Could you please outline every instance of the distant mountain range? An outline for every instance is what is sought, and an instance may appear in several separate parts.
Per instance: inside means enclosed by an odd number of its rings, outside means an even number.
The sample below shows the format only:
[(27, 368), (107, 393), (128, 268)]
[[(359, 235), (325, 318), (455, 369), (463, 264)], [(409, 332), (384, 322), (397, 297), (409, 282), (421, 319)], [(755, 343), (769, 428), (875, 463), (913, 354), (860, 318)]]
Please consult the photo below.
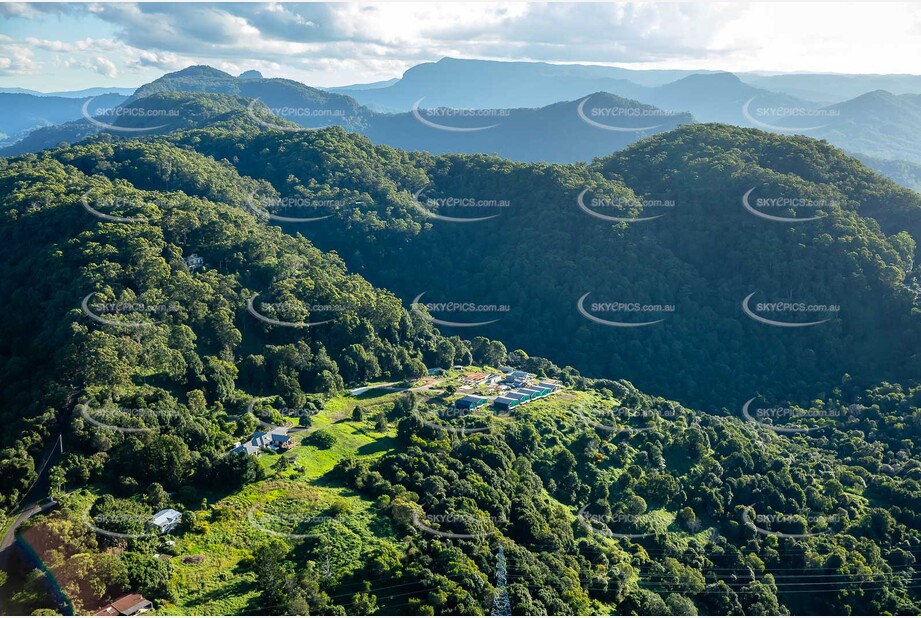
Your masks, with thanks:
[(852, 98), (874, 90), (885, 90), (897, 95), (921, 92), (921, 75), (833, 74), (796, 74), (762, 75), (743, 73), (739, 76), (747, 83), (760, 88), (784, 93), (820, 103), (827, 104)]
[(410, 68), (397, 82), (382, 88), (341, 88), (336, 91), (351, 96), (363, 104), (380, 111), (398, 112), (410, 110), (416, 102), (423, 98), (426, 106), (483, 109), (529, 108), (546, 106), (560, 101), (576, 99), (598, 91), (612, 92), (627, 98), (638, 98), (648, 87), (660, 85), (691, 75), (693, 71), (634, 71), (612, 67), (573, 65), (560, 65), (526, 62), (498, 62), (446, 58), (434, 63), (423, 63)]
[(656, 107), (603, 92), (598, 92), (577, 100), (560, 102), (536, 109), (489, 110), (491, 114), (458, 115), (451, 108), (417, 109), (410, 113), (372, 116), (364, 133), (375, 142), (409, 150), (423, 150), (438, 154), (451, 152), (496, 154), (516, 161), (562, 163), (585, 161), (617, 151), (644, 137), (693, 123), (694, 119), (690, 114), (666, 112)]
[(811, 122), (803, 123), (802, 119), (796, 119), (801, 124), (819, 125), (816, 129), (802, 132), (807, 136), (824, 139), (845, 149), (884, 159), (902, 159), (921, 165), (921, 95), (915, 94), (895, 95), (886, 91), (878, 90), (822, 109), (827, 115), (814, 117)]
[(84, 89), (71, 91), (44, 92), (22, 88), (0, 88), (0, 94), (28, 94), (36, 96), (49, 97), (82, 98), (107, 94), (118, 94), (124, 96), (129, 96), (134, 93), (135, 88), (117, 87), (92, 87)]
[[(210, 126), (230, 129), (243, 127), (252, 131), (258, 131), (263, 128), (256, 120), (247, 114), (249, 100), (231, 95), (198, 92), (194, 94), (163, 90), (142, 98), (129, 100), (119, 107), (114, 117), (91, 117), (35, 130), (19, 142), (0, 150), (0, 156), (10, 156), (52, 148), (62, 143), (74, 143), (103, 132), (119, 137), (134, 138), (165, 134), (174, 131)], [(300, 129), (299, 125), (276, 117), (273, 122), (278, 128), (296, 130)]]
[[(168, 112), (164, 106), (181, 104), (184, 98), (163, 98), (178, 93), (206, 93), (241, 98), (232, 103), (222, 102), (222, 109), (244, 110), (254, 127), (287, 130), (302, 128), (314, 129), (335, 125), (366, 135), (375, 142), (409, 150), (423, 150), (438, 154), (452, 152), (497, 154), (514, 160), (560, 162), (586, 161), (616, 151), (645, 136), (669, 130), (695, 121), (689, 113), (672, 114), (652, 106), (602, 92), (595, 93), (576, 101), (558, 102), (539, 109), (486, 110), (469, 114), (446, 108), (419, 108), (399, 114), (379, 113), (359, 104), (349, 96), (320, 90), (287, 79), (267, 79), (254, 72), (236, 77), (211, 67), (197, 66), (164, 76), (140, 88), (124, 105), (124, 117), (133, 123), (124, 125), (126, 135), (155, 134), (196, 125), (201, 103), (185, 103), (193, 113), (191, 119), (176, 108), (173, 122), (161, 122)], [(106, 130), (118, 135), (122, 122), (82, 119), (75, 122), (36, 131), (26, 139), (1, 151), (8, 156), (53, 147), (63, 141), (73, 142)], [(297, 125), (279, 126), (279, 118), (285, 118)]]
[(921, 164), (912, 163), (908, 161), (881, 159), (864, 154), (851, 152), (850, 155), (856, 158), (869, 168), (893, 180), (902, 186), (921, 192)]
[(367, 90), (387, 87), (399, 81), (399, 78), (391, 78), (391, 79), (367, 83), (347, 85), (348, 86), (323, 88), (326, 90), (333, 92), (345, 92), (351, 90)]
[[(535, 62), (509, 62), (444, 58), (436, 62), (424, 63), (412, 67), (391, 85), (369, 91), (363, 84), (331, 89), (352, 96), (365, 105), (391, 111), (407, 111), (419, 97), (425, 97), (428, 105), (456, 107), (495, 108), (539, 107), (558, 101), (575, 99), (596, 91), (606, 91), (654, 104), (659, 104), (644, 97), (649, 90), (694, 75), (707, 75), (721, 72), (693, 70), (638, 70), (592, 65), (559, 65)], [(807, 101), (813, 106), (822, 106), (844, 101), (875, 90), (886, 90), (895, 94), (921, 93), (921, 75), (827, 74), (786, 74), (736, 73), (742, 82), (763, 91), (784, 94)], [(695, 110), (685, 109), (700, 116)]]
[(29, 132), (42, 127), (64, 123), (81, 117), (83, 106), (92, 102), (93, 108), (114, 109), (126, 100), (126, 96), (119, 94), (106, 94), (86, 96), (80, 98), (13, 93), (1, 93), (0, 98), (0, 146), (12, 144), (26, 136)]
[[(612, 153), (643, 137), (693, 122), (717, 122), (824, 139), (854, 154), (869, 166), (911, 188), (918, 188), (921, 162), (921, 95), (903, 93), (912, 87), (921, 92), (921, 76), (765, 75), (683, 71), (638, 71), (613, 67), (445, 59), (412, 67), (401, 79), (329, 89), (314, 88), (293, 80), (263, 77), (258, 71), (249, 71), (237, 77), (211, 67), (197, 66), (171, 73), (138, 88), (128, 100), (136, 112), (141, 100), (163, 92), (201, 92), (242, 97), (260, 127), (272, 128), (279, 116), (310, 130), (335, 125), (366, 135), (378, 144), (437, 153), (492, 153), (520, 161), (576, 162)], [(85, 137), (119, 123), (82, 120), (58, 127), (46, 127), (78, 119), (84, 99), (0, 93), (0, 110), (6, 111), (0, 128), (7, 136), (5, 154), (28, 152)], [(826, 106), (814, 101), (857, 92), (863, 86), (885, 85), (902, 94), (876, 89)], [(117, 107), (119, 95), (105, 95), (108, 107)], [(13, 140), (38, 127), (35, 133), (11, 147)], [(128, 133), (146, 133), (141, 125)]]

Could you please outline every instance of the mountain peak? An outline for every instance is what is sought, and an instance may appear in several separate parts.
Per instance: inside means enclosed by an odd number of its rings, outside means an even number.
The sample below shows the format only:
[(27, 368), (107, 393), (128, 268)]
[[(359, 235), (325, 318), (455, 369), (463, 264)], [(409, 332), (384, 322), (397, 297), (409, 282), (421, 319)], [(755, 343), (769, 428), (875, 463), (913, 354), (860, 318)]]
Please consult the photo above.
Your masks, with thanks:
[(692, 85), (731, 86), (736, 86), (744, 84), (738, 76), (730, 72), (718, 72), (714, 73), (702, 73), (690, 75), (674, 82), (673, 85), (681, 84)]
[(853, 101), (862, 100), (885, 101), (891, 101), (898, 98), (893, 94), (887, 90), (877, 89), (854, 98)]
[(255, 70), (247, 70), (239, 75), (238, 79), (264, 79), (263, 75), (259, 71)]
[(181, 70), (166, 75), (179, 76), (214, 76), (227, 77), (230, 75), (225, 72), (207, 65), (193, 65)]

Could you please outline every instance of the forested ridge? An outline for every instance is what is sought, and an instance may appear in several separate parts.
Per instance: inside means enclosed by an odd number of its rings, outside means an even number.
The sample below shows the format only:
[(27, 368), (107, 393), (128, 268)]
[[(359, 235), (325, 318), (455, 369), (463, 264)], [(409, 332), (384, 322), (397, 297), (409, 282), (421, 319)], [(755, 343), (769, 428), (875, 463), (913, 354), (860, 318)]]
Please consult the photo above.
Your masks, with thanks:
[[(238, 78), (208, 66), (195, 66), (164, 76), (138, 89), (121, 107), (119, 114), (108, 113), (98, 117), (37, 129), (18, 142), (0, 150), (3, 155), (20, 154), (58, 146), (62, 142), (72, 142), (109, 129), (105, 123), (150, 135), (188, 128), (203, 117), (200, 109), (183, 109), (175, 105), (176, 96), (191, 101), (209, 100), (243, 101), (246, 108), (245, 121), (261, 130), (270, 126), (312, 129), (335, 126), (365, 135), (377, 143), (405, 149), (434, 152), (494, 153), (517, 161), (579, 162), (620, 149), (644, 136), (693, 122), (692, 115), (682, 112), (665, 112), (659, 108), (605, 92), (597, 92), (578, 100), (564, 101), (535, 109), (525, 108), (461, 112), (445, 108), (423, 109), (400, 113), (382, 113), (361, 105), (349, 96), (322, 91), (288, 79)], [(176, 115), (168, 118), (159, 114), (171, 98)], [(208, 126), (220, 125), (216, 118), (207, 122)], [(86, 110), (91, 117), (96, 106)]]
[[(506, 556), (510, 605), (514, 614), (917, 614), (921, 473), (917, 312), (913, 283), (920, 196), (895, 186), (824, 143), (716, 125), (692, 126), (652, 138), (590, 165), (519, 164), (483, 155), (432, 156), (379, 146), (337, 127), (315, 131), (265, 130), (232, 96), (160, 94), (204, 113), (178, 131), (139, 139), (104, 135), (41, 153), (0, 160), (0, 302), (7, 326), (0, 333), (3, 395), (0, 494), (7, 512), (20, 504), (58, 433), (67, 447), (46, 482), (62, 506), (32, 520), (23, 534), (63, 592), (56, 599), (28, 563), (1, 587), (12, 606), (25, 613), (56, 607), (86, 612), (123, 591), (138, 590), (164, 607), (200, 612), (225, 595), (247, 598), (239, 611), (300, 614), (343, 613), (489, 614), (497, 597), (497, 551)], [(508, 364), (564, 384), (564, 391), (505, 415), (479, 414), (431, 422), (451, 400), (445, 395), (389, 394), (339, 411), (345, 390), (376, 381), (413, 384), (431, 368)], [(772, 330), (744, 316), (739, 303), (750, 292), (842, 306), (833, 320), (808, 329)], [(318, 475), (303, 458), (228, 456), (227, 451), (265, 423), (276, 427), (299, 415)], [(611, 329), (580, 316), (575, 303), (586, 291), (599, 300), (675, 304), (664, 322), (641, 328)], [(423, 291), (428, 299), (510, 304), (509, 315), (480, 329), (438, 329), (411, 300)], [(754, 186), (765, 196), (796, 195), (822, 201), (819, 220), (786, 225), (759, 219), (741, 207), (742, 194)], [(271, 507), (325, 517), (323, 538), (280, 538), (245, 523)], [(145, 517), (168, 505), (186, 514), (175, 551), (143, 534)], [(497, 214), (496, 208), (452, 209), (425, 200), (451, 197), (507, 201), (495, 219), (468, 224), (437, 220), (431, 213), (462, 217)], [(639, 218), (658, 212), (641, 201), (675, 202), (660, 219), (623, 224), (599, 219), (580, 210), (576, 197), (588, 190), (587, 203), (608, 216)], [(753, 410), (782, 406), (793, 418), (745, 419), (742, 405), (754, 397)], [(98, 534), (80, 522), (87, 513), (128, 537)], [(196, 594), (208, 571), (219, 572), (213, 592)], [(277, 216), (327, 219), (278, 227)], [(100, 426), (84, 411), (113, 411)], [(772, 214), (811, 217), (793, 207)]]
[[(333, 129), (282, 136), (259, 133), (241, 150), (237, 136), (198, 130), (176, 139), (209, 155), (230, 160), (245, 175), (269, 181), (280, 199), (326, 195), (330, 186), (349, 190), (341, 205), (300, 213), (333, 216), (310, 224), (281, 224), (344, 256), (348, 263), (408, 302), (424, 291), (427, 299), (510, 306), (510, 310), (481, 333), (575, 367), (585, 374), (625, 376), (643, 388), (698, 405), (725, 406), (727, 395), (741, 402), (757, 392), (788, 401), (802, 401), (827, 393), (849, 375), (867, 387), (878, 381), (911, 379), (919, 375), (916, 259), (920, 197), (887, 181), (825, 143), (718, 125), (695, 125), (649, 139), (589, 166), (518, 164), (487, 156), (406, 154)], [(832, 320), (815, 328), (785, 329), (767, 327), (745, 318), (741, 303), (752, 292), (759, 301), (839, 306)], [(641, 328), (609, 328), (593, 324), (577, 312), (577, 301), (588, 292), (592, 301), (675, 306), (659, 325)], [(802, 223), (761, 220), (743, 208), (743, 198), (751, 188), (753, 203), (759, 197), (809, 200), (819, 207), (767, 211), (786, 218), (819, 217)], [(584, 191), (583, 202), (600, 204), (597, 215), (658, 219), (616, 224), (581, 211), (577, 201)], [(501, 204), (477, 208), (447, 206), (450, 197)], [(462, 218), (493, 217), (469, 224), (436, 220), (431, 213)], [(829, 313), (813, 312), (792, 320), (826, 319)], [(444, 200), (433, 210), (419, 207), (433, 200)], [(614, 319), (643, 320), (614, 313)], [(498, 317), (483, 314), (468, 322)]]

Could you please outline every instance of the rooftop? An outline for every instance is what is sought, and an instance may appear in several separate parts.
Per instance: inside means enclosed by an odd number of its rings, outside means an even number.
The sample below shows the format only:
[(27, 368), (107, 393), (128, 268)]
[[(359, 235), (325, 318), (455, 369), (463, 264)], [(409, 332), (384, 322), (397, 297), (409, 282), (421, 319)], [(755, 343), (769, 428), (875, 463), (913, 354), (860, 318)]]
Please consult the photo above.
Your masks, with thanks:
[(173, 509), (169, 508), (160, 511), (154, 515), (152, 520), (154, 524), (159, 526), (169, 523), (177, 518), (181, 517), (181, 513)]
[(108, 605), (97, 611), (95, 615), (100, 616), (129, 616), (134, 615), (145, 609), (149, 609), (153, 606), (151, 602), (139, 594), (126, 594), (114, 600)]

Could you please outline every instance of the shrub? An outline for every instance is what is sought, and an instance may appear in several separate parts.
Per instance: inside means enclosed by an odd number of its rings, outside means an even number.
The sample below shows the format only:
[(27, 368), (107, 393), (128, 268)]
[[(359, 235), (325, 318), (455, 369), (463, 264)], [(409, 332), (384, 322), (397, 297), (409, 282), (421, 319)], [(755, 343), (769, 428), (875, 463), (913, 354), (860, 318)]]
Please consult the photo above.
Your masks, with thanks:
[(329, 431), (322, 430), (313, 434), (311, 441), (316, 447), (323, 449), (328, 449), (334, 446), (336, 442), (336, 438)]

